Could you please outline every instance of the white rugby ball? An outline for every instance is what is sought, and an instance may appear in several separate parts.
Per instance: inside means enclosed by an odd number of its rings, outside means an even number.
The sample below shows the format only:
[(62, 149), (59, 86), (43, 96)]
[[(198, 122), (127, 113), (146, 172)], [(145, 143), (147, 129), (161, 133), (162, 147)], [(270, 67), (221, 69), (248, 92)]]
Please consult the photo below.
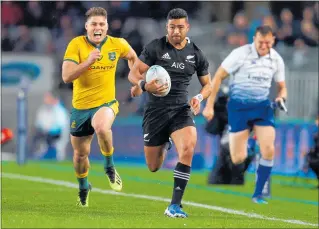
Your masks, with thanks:
[(157, 82), (161, 85), (165, 84), (166, 82), (168, 85), (168, 87), (166, 91), (160, 94), (153, 94), (153, 95), (158, 97), (162, 97), (166, 96), (169, 92), (171, 88), (171, 80), (170, 76), (166, 70), (161, 66), (157, 65), (152, 65), (148, 70), (146, 74), (146, 82), (149, 82), (153, 80), (153, 79), (157, 79)]

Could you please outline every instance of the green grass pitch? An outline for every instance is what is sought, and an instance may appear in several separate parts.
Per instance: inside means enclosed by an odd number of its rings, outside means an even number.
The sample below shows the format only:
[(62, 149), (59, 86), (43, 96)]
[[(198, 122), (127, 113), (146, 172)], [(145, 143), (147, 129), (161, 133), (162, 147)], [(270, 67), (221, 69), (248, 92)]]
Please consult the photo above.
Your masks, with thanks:
[(198, 172), (193, 172), (184, 196), (183, 208), (190, 216), (186, 219), (174, 219), (168, 218), (163, 214), (172, 193), (173, 178), (172, 170), (161, 170), (155, 173), (149, 172), (146, 166), (139, 166), (128, 164), (118, 164), (117, 169), (123, 180), (123, 191), (118, 194), (110, 190), (107, 180), (103, 172), (102, 163), (92, 162), (89, 174), (89, 180), (94, 187), (90, 195), (89, 208), (80, 208), (75, 206), (77, 195), (77, 183), (71, 162), (43, 162), (30, 162), (26, 165), (20, 167), (14, 162), (2, 162), (1, 168), (2, 172), (1, 183), (2, 188), (1, 211), (3, 228), (318, 228), (318, 189), (310, 188), (316, 186), (316, 180), (299, 179), (294, 183), (292, 178), (277, 176), (272, 176), (272, 197), (267, 205), (257, 205), (252, 203), (250, 197), (254, 187), (254, 174), (247, 174), (245, 186), (207, 186), (206, 183), (208, 171)]

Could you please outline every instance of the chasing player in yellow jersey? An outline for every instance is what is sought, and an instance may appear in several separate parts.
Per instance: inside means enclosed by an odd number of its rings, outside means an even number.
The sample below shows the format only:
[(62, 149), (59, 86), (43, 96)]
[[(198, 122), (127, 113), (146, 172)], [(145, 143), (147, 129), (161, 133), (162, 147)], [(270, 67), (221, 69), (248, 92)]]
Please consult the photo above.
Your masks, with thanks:
[(71, 129), (71, 143), (74, 151), (73, 162), (76, 175), (79, 183), (78, 206), (88, 206), (88, 199), (91, 186), (88, 181), (89, 162), (88, 157), (90, 151), (90, 147), (94, 132), (96, 133), (101, 152), (104, 156), (104, 168), (112, 190), (121, 191), (122, 187), (122, 181), (114, 166), (113, 155), (114, 150), (112, 140), (112, 132), (111, 128), (116, 116), (119, 111), (119, 105), (115, 97), (115, 76), (116, 68), (119, 58), (127, 59), (130, 68), (132, 67), (137, 58), (136, 52), (132, 49), (125, 39), (112, 37), (107, 35), (108, 26), (107, 19), (107, 13), (105, 9), (98, 7), (93, 7), (87, 11), (85, 27), (87, 32), (87, 36), (79, 36), (73, 39), (69, 44), (65, 53), (62, 69), (62, 78), (65, 83), (73, 82), (73, 93), (71, 117), (70, 123)]

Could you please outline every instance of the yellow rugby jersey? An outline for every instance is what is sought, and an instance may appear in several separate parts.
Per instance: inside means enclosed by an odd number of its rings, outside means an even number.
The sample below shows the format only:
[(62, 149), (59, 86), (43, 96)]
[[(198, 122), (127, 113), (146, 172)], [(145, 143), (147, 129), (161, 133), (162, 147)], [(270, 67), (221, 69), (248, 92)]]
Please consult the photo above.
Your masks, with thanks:
[(119, 59), (127, 55), (131, 47), (125, 39), (108, 36), (103, 40), (99, 46), (97, 46), (89, 40), (87, 36), (79, 36), (70, 41), (65, 53), (64, 61), (72, 61), (79, 64), (87, 60), (90, 52), (99, 47), (101, 54), (101, 58), (99, 59), (93, 64), (73, 82), (73, 93), (72, 104), (75, 109), (88, 109), (96, 107), (108, 102), (115, 100), (115, 75), (117, 64)]

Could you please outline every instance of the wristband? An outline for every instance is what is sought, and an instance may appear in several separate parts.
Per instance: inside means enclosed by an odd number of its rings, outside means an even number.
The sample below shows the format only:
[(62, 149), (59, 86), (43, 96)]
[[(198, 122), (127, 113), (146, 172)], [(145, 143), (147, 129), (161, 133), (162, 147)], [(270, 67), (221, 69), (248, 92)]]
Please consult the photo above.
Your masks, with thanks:
[(138, 84), (144, 93), (146, 91), (145, 86), (146, 82), (144, 80), (140, 80), (138, 83)]
[(195, 97), (194, 95), (195, 100), (196, 98), (200, 103), (203, 99), (203, 95), (199, 93), (199, 95), (198, 93)]

